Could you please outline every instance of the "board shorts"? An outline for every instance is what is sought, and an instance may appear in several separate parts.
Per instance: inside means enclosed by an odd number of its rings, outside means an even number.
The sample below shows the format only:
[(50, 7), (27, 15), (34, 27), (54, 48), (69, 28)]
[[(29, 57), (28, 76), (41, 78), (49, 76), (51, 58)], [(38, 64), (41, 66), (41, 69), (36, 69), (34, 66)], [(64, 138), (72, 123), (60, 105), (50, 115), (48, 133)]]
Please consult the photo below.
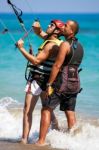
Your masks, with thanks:
[(59, 105), (60, 105), (60, 110), (63, 111), (75, 111), (75, 107), (76, 103), (77, 94), (71, 94), (65, 95), (59, 94), (54, 92), (54, 93), (45, 100), (43, 102), (43, 107), (47, 107), (53, 110)]
[(28, 93), (32, 93), (33, 95), (37, 95), (36, 96), (41, 94), (42, 90), (35, 80), (31, 81), (33, 82), (27, 82), (27, 84), (25, 88), (25, 92)]

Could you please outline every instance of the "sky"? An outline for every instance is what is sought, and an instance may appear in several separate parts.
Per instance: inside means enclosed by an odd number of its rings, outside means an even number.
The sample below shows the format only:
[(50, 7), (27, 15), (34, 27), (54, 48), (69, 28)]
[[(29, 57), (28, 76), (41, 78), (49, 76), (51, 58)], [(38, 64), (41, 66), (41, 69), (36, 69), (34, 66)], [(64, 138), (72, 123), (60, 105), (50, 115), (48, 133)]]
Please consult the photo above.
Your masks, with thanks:
[[(38, 13), (99, 13), (99, 0), (9, 0), (12, 2), (17, 6), (23, 10), (23, 12), (28, 13), (33, 13), (31, 12)], [(7, 0), (0, 0), (0, 12), (7, 13), (12, 12), (12, 11), (7, 3)]]

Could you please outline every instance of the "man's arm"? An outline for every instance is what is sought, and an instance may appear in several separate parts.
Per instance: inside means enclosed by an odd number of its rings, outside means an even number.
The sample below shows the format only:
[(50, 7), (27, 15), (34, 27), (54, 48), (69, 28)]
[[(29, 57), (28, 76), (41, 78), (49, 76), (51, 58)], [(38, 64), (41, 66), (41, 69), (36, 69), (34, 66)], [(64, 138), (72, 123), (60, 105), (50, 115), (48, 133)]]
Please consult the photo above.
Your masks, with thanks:
[(39, 22), (40, 21), (35, 21), (32, 26), (35, 33), (42, 38), (45, 39), (47, 38), (48, 34), (42, 30), (41, 26)]
[(48, 83), (49, 84), (51, 85), (53, 83), (57, 76), (59, 71), (60, 70), (62, 65), (64, 61), (66, 56), (68, 53), (70, 49), (70, 46), (68, 42), (63, 42), (60, 46), (60, 48), (55, 62), (52, 68), (50, 76)]
[(54, 43), (49, 43), (44, 46), (44, 48), (36, 57), (28, 53), (23, 46), (24, 43), (23, 40), (20, 39), (17, 43), (17, 45), (20, 51), (24, 56), (27, 60), (29, 60), (32, 64), (37, 65), (41, 63), (47, 59), (51, 53), (52, 51), (52, 49), (54, 45)]

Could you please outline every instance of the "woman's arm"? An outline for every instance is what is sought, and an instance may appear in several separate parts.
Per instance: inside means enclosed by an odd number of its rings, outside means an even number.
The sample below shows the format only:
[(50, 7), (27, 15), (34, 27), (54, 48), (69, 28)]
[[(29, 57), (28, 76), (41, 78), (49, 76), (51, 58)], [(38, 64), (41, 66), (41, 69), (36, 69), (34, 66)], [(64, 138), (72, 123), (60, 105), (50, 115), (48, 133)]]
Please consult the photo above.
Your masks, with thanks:
[(35, 21), (32, 26), (34, 32), (39, 36), (44, 39), (46, 39), (48, 35), (45, 31), (42, 30), (41, 26), (39, 21)]

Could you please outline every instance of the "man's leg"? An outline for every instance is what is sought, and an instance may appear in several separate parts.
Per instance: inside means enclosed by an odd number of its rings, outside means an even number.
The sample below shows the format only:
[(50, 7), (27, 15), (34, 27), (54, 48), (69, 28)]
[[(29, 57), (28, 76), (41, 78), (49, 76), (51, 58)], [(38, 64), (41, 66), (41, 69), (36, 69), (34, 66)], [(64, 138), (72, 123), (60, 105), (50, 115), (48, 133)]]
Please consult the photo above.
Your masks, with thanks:
[(36, 144), (37, 145), (41, 145), (45, 144), (45, 141), (46, 135), (48, 131), (49, 126), (50, 126), (51, 120), (51, 116), (52, 110), (50, 108), (44, 107), (46, 108), (42, 108), (41, 113), (41, 117), (40, 128), (39, 139)]
[(68, 129), (71, 129), (76, 123), (75, 108), (77, 95), (64, 95), (66, 96), (61, 96), (60, 110), (64, 111), (66, 116), (68, 125)]
[(39, 145), (44, 145), (45, 143), (46, 134), (47, 134), (49, 126), (50, 126), (52, 113), (55, 108), (59, 105), (60, 101), (57, 95), (58, 94), (53, 93), (52, 95), (43, 101), (43, 107), (41, 113), (41, 117), (40, 128), (39, 139), (36, 144)]
[[(54, 129), (59, 130), (58, 123), (57, 119), (54, 112), (52, 110), (51, 115), (51, 123), (52, 129)], [(40, 94), (42, 105), (43, 103), (43, 102), (45, 99), (45, 93), (46, 92), (42, 91), (41, 96)]]
[(69, 129), (70, 129), (76, 124), (76, 120), (75, 113), (74, 111), (65, 111), (65, 114), (67, 118), (68, 128)]
[(22, 143), (27, 143), (29, 134), (31, 128), (32, 122), (32, 113), (35, 107), (38, 97), (39, 96), (34, 96), (30, 93), (26, 93), (25, 100), (25, 102), (23, 114), (23, 128), (22, 141), (21, 139)]

